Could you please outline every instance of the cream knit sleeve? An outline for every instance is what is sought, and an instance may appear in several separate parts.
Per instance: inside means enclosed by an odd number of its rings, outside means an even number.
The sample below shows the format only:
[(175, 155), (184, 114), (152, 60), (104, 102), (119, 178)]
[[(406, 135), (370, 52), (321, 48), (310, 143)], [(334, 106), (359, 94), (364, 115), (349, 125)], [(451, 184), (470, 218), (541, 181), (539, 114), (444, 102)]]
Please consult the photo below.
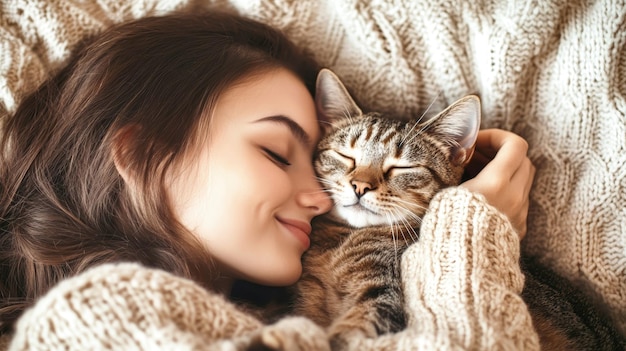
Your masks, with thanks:
[(402, 276), (409, 319), (409, 327), (400, 333), (371, 340), (354, 340), (353, 350), (539, 350), (538, 336), (534, 331), (529, 313), (520, 296), (523, 286), (524, 278), (519, 266), (519, 239), (506, 217), (485, 202), (483, 197), (459, 187), (444, 190), (434, 198), (423, 221), (419, 241), (409, 247), (402, 257)]
[(261, 323), (238, 309), (219, 295), (210, 293), (193, 282), (159, 270), (151, 269), (130, 263), (102, 265), (60, 283), (20, 318), (10, 347), (11, 351), (24, 350), (191, 350), (206, 349), (213, 341), (245, 334), (260, 327)]
[(410, 316), (410, 328), (441, 337), (452, 345), (465, 349), (486, 350), (528, 350), (539, 349), (538, 338), (534, 331), (529, 313), (520, 296), (523, 286), (524, 278), (519, 266), (519, 239), (506, 217), (485, 202), (484, 198), (459, 187), (446, 190), (436, 196), (431, 205), (431, 210), (423, 220), (419, 242), (411, 246), (404, 255), (402, 265), (404, 285)]

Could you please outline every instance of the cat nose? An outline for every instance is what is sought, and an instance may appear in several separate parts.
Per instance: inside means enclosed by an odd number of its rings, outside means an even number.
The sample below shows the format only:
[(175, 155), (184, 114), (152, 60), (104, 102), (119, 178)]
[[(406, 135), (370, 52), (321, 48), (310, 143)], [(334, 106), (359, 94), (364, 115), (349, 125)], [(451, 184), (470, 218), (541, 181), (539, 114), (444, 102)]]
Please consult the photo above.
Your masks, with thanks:
[(373, 185), (367, 182), (357, 180), (353, 180), (352, 179), (351, 184), (357, 197), (359, 198), (363, 196), (366, 193), (372, 190), (373, 190)]

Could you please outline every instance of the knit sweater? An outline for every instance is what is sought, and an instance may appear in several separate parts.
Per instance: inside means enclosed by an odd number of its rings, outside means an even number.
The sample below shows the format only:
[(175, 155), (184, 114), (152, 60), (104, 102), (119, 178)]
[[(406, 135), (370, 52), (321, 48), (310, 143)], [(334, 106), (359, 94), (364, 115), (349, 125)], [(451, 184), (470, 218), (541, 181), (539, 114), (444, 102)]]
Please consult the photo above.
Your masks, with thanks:
[(77, 2), (58, 0), (3, 0), (0, 12), (0, 124), (14, 110), (24, 96), (65, 63), (74, 44), (85, 35), (94, 33), (113, 23), (193, 6), (227, 6), (282, 29), (298, 44), (308, 49), (321, 64), (332, 69), (340, 76), (363, 107), (401, 115), (416, 114), (431, 103), (435, 112), (466, 93), (477, 93), (482, 99), (483, 127), (497, 127), (510, 130), (524, 137), (530, 144), (529, 154), (537, 169), (531, 200), (527, 234), (522, 244), (522, 252), (540, 257), (542, 262), (573, 281), (606, 305), (618, 327), (626, 334), (626, 93), (626, 0), (598, 0), (594, 2), (466, 0), (451, 2), (444, 0), (417, 1), (407, 0), (141, 0), (89, 0)]
[[(418, 350), (425, 349), (468, 350), (531, 350), (540, 348), (529, 314), (520, 296), (524, 280), (518, 264), (519, 254), (518, 237), (507, 218), (486, 203), (483, 198), (461, 188), (450, 188), (437, 195), (423, 221), (420, 240), (409, 247), (402, 257), (401, 269), (409, 319), (408, 328), (400, 333), (367, 340), (354, 340), (354, 350)], [(273, 325), (265, 326), (220, 296), (207, 291), (191, 281), (160, 271), (129, 263), (119, 263), (99, 266), (58, 284), (19, 320), (10, 350), (198, 350), (241, 349), (255, 339), (269, 338), (276, 333), (295, 335), (302, 350), (325, 350), (323, 331), (304, 318), (288, 317)]]

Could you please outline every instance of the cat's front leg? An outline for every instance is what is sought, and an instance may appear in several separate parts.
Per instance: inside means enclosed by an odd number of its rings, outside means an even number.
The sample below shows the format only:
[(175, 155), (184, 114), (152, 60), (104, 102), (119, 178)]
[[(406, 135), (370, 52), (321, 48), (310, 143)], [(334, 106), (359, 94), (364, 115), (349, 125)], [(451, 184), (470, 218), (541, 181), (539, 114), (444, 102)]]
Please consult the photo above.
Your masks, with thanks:
[(365, 295), (372, 299), (363, 301), (363, 297), (359, 298), (360, 303), (353, 306), (340, 317), (335, 320), (328, 329), (328, 335), (330, 344), (332, 350), (348, 350), (353, 349), (350, 345), (352, 341), (366, 339), (373, 339), (380, 335), (398, 332), (406, 328), (407, 318), (406, 314), (402, 307), (402, 300), (401, 295), (394, 293), (394, 287), (386, 287), (388, 288), (374, 289), (378, 294), (370, 293)]
[(355, 306), (340, 318), (337, 319), (328, 329), (328, 338), (332, 350), (349, 350), (350, 341), (356, 339), (365, 339), (374, 338), (379, 334), (375, 325), (372, 321), (377, 317), (373, 315), (373, 309), (363, 306)]
[(264, 327), (250, 335), (234, 340), (225, 342), (215, 348), (216, 350), (231, 351), (331, 351), (326, 333), (323, 329), (309, 319), (302, 317), (286, 317), (275, 323)]

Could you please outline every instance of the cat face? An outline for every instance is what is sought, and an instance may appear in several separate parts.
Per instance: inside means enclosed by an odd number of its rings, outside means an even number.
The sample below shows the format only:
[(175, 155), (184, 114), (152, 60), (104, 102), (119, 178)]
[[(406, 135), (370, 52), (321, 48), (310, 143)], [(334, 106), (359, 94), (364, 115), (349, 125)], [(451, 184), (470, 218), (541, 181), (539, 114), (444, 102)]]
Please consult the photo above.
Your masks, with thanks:
[(336, 218), (354, 227), (401, 224), (413, 225), (420, 220), (433, 196), (441, 189), (459, 183), (464, 168), (472, 154), (480, 122), (480, 102), (476, 96), (468, 96), (456, 102), (434, 117), (425, 122), (400, 120), (378, 113), (362, 113), (338, 78), (330, 70), (322, 70), (318, 78), (316, 100), (319, 113), (330, 124), (318, 146), (314, 164), (317, 173), (335, 203), (332, 213)]

